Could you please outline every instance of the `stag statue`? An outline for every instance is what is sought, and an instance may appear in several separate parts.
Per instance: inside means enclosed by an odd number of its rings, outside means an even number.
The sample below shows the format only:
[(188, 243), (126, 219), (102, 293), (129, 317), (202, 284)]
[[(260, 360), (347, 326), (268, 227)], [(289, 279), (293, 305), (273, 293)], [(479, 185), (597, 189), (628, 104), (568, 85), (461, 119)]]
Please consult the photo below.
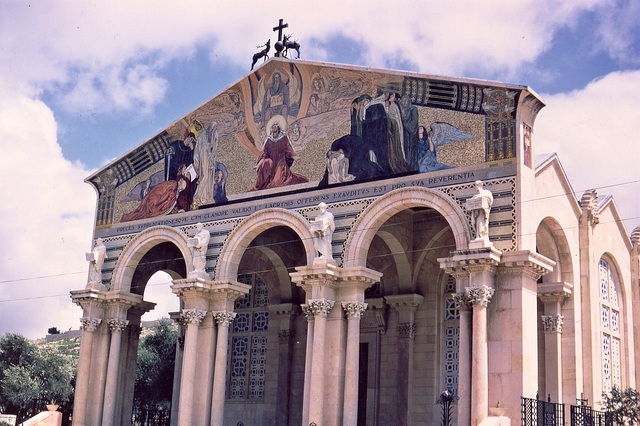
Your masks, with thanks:
[(257, 48), (265, 47), (264, 48), (264, 49), (259, 52), (254, 54), (253, 57), (251, 68), (252, 71), (254, 67), (254, 66), (258, 60), (258, 59), (263, 58), (265, 62), (269, 58), (268, 53), (270, 49), (270, 39), (263, 45), (257, 46)]
[(290, 41), (291, 39), (291, 35), (284, 35), (283, 40), (284, 49), (283, 54), (284, 57), (287, 57), (289, 48), (290, 49), (295, 50), (297, 53), (297, 58), (295, 59), (299, 59), (300, 55), (300, 45), (296, 40)]

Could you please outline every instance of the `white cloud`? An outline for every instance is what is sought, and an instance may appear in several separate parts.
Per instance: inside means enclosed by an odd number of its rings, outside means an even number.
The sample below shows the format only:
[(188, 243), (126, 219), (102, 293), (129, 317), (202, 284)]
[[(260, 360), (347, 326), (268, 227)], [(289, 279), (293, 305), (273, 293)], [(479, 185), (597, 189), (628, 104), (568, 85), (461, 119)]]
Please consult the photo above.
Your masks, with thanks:
[(540, 113), (535, 128), (536, 149), (538, 153), (549, 152), (557, 152), (575, 191), (581, 192), (587, 189), (609, 186), (598, 191), (601, 196), (608, 194), (613, 195), (623, 218), (629, 228), (640, 223), (640, 204), (635, 196), (631, 195), (640, 192), (638, 165), (640, 161), (637, 139), (637, 119), (640, 115), (640, 99), (633, 95), (640, 86), (640, 71), (612, 73), (589, 84), (583, 89), (564, 94), (548, 95), (543, 96), (547, 105)]
[(0, 255), (0, 332), (19, 330), (28, 337), (40, 337), (47, 332), (43, 324), (62, 328), (77, 327), (81, 311), (70, 307), (69, 290), (83, 287), (86, 277), (87, 265), (83, 258), (83, 250), (89, 249), (95, 198), (93, 191), (82, 179), (90, 173), (78, 164), (73, 164), (64, 159), (56, 138), (56, 126), (52, 111), (41, 102), (17, 95), (10, 95), (0, 99), (0, 146), (5, 160), (0, 171), (0, 180), (5, 183), (0, 186), (0, 240), (2, 244)]
[[(151, 113), (170, 89), (165, 72), (204, 47), (214, 61), (248, 69), (256, 45), (277, 37), (270, 29), (283, 17), (290, 26), (285, 32), (302, 42), (302, 58), (321, 60), (336, 46), (327, 43), (337, 38), (356, 43), (367, 66), (392, 67), (409, 63), (421, 72), (449, 75), (484, 76), (517, 82), (517, 76), (548, 48), (557, 29), (574, 26), (581, 11), (610, 10), (597, 33), (607, 51), (623, 56), (631, 44), (617, 39), (618, 34), (630, 35), (638, 7), (628, 0), (624, 11), (611, 10), (613, 0), (530, 0), (509, 3), (501, 0), (436, 2), (418, 0), (350, 2), (338, 0), (257, 5), (249, 0), (230, 2), (190, 1), (30, 2), (17, 0), (0, 2), (0, 144), (3, 154), (0, 226), (0, 331), (19, 331), (32, 338), (44, 334), (42, 323), (64, 329), (77, 326), (80, 309), (71, 307), (68, 290), (84, 288), (87, 266), (82, 253), (89, 250), (96, 194), (82, 181), (91, 171), (65, 160), (56, 136), (57, 125), (51, 108), (65, 108), (71, 111)], [(545, 97), (549, 106), (542, 110), (535, 129), (539, 149), (558, 151), (576, 190), (637, 179), (638, 152), (634, 147), (632, 121), (640, 114), (640, 104), (627, 94), (636, 92), (640, 82), (639, 73), (615, 73), (571, 94)], [(640, 216), (637, 203), (629, 197), (617, 197), (623, 216)], [(45, 90), (57, 104), (48, 106), (37, 100)], [(46, 279), (22, 280), (42, 275)], [(22, 298), (28, 301), (7, 301)]]

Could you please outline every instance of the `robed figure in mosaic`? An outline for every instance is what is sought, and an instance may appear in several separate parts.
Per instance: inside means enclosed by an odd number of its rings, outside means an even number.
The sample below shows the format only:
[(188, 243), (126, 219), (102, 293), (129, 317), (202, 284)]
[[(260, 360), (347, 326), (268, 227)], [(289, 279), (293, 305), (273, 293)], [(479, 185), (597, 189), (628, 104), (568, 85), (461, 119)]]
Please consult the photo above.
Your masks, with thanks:
[(257, 174), (256, 183), (250, 191), (266, 189), (308, 182), (306, 177), (293, 173), (290, 168), (294, 161), (295, 154), (294, 150), (286, 133), (286, 119), (279, 115), (272, 118), (267, 125), (270, 133), (265, 141), (256, 166)]

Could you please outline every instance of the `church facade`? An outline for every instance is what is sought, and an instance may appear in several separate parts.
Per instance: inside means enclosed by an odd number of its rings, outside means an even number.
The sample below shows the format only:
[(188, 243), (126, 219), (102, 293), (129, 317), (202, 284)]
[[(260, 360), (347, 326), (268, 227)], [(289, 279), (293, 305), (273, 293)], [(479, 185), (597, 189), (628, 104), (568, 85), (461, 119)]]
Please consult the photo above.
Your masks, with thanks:
[(640, 227), (628, 236), (613, 200), (590, 190), (577, 200), (556, 156), (535, 153), (534, 121), (544, 102), (527, 86), (280, 58), (272, 58), (204, 104), (87, 178), (98, 194), (93, 249), (87, 256), (90, 270), (87, 287), (72, 292), (72, 301), (83, 308), (81, 345), (73, 420), (76, 425), (131, 425), (133, 392), (141, 316), (155, 305), (144, 298), (147, 281), (156, 271), (167, 271), (182, 309), (171, 316), (180, 323), (181, 337), (176, 359), (171, 423), (178, 425), (440, 425), (441, 407), (436, 400), (445, 390), (455, 397), (453, 416), (458, 425), (498, 424), (507, 418), (490, 415), (488, 408), (500, 404), (513, 425), (520, 423), (521, 397), (549, 396), (552, 401), (572, 404), (580, 397), (596, 404), (611, 387), (636, 387), (635, 342), (640, 341), (639, 274)]

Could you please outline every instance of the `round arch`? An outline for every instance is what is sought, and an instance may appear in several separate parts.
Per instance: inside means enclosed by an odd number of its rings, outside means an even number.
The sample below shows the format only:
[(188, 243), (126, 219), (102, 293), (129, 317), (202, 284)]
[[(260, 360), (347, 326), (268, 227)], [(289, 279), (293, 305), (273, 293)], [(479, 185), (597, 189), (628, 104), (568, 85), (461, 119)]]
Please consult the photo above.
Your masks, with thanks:
[(279, 208), (268, 208), (252, 214), (243, 220), (228, 236), (222, 248), (215, 267), (215, 281), (236, 281), (239, 264), (243, 254), (253, 239), (266, 230), (276, 226), (285, 226), (293, 230), (300, 238), (305, 249), (307, 265), (312, 264), (315, 253), (313, 238), (308, 221), (299, 213)]
[[(573, 284), (573, 262), (569, 244), (565, 233), (560, 224), (553, 217), (545, 217), (539, 224), (536, 231), (536, 244), (538, 252), (548, 258), (556, 262), (556, 268), (559, 267), (559, 271), (552, 274), (553, 278), (559, 281), (567, 282)], [(547, 279), (552, 278), (544, 276), (543, 279)]]
[(185, 233), (178, 229), (162, 225), (146, 229), (135, 237), (125, 246), (116, 263), (111, 281), (111, 289), (115, 291), (126, 292), (130, 292), (133, 275), (139, 262), (148, 251), (160, 243), (168, 242), (172, 243), (178, 248), (182, 255), (187, 266), (187, 272), (193, 263), (190, 249), (188, 248), (187, 241), (188, 237)]
[(395, 214), (406, 209), (416, 207), (426, 207), (434, 209), (444, 217), (450, 227), (454, 237), (457, 250), (467, 249), (471, 238), (469, 225), (466, 216), (458, 205), (450, 198), (443, 193), (432, 189), (419, 187), (411, 187), (398, 189), (390, 192), (381, 197), (369, 205), (358, 218), (350, 230), (344, 251), (344, 267), (366, 266), (367, 253), (370, 245), (379, 228), (390, 218)]

